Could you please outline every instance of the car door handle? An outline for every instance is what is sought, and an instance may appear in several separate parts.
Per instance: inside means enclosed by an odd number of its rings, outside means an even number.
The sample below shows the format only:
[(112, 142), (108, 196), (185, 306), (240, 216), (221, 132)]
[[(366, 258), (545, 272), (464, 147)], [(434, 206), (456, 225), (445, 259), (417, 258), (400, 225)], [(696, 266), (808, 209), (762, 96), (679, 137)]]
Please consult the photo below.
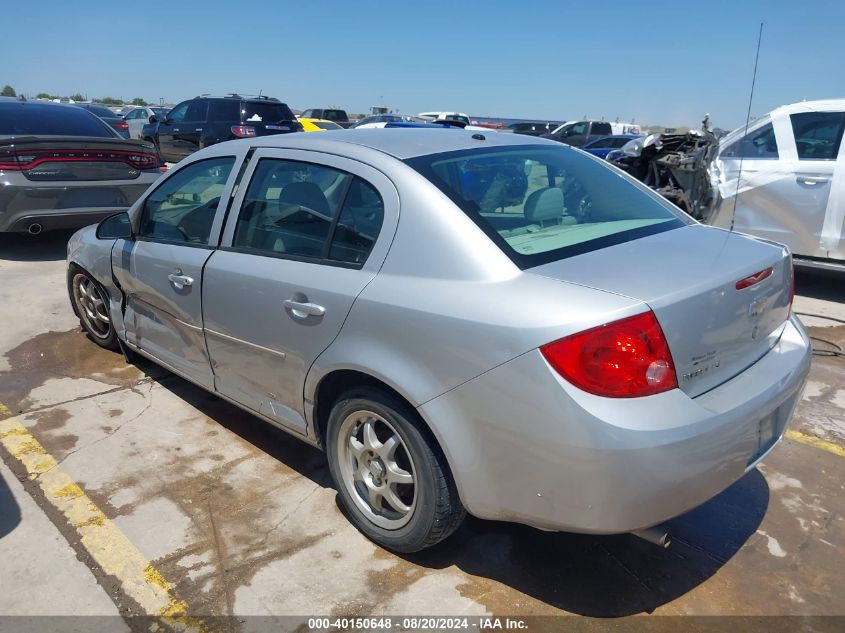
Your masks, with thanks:
[(180, 290), (187, 286), (191, 286), (194, 282), (193, 278), (189, 276), (181, 274), (181, 272), (176, 272), (178, 273), (173, 273), (168, 276), (169, 281), (175, 286), (177, 290)]
[(204, 129), (202, 128), (196, 128), (195, 131), (200, 132)]
[(796, 178), (797, 182), (802, 184), (813, 185), (825, 184), (824, 183), (828, 182), (828, 178), (824, 177), (807, 176), (797, 175)]
[(309, 316), (324, 316), (326, 311), (324, 307), (315, 303), (294, 301), (295, 300), (288, 299), (283, 302), (284, 307), (292, 312), (295, 317), (302, 318)]

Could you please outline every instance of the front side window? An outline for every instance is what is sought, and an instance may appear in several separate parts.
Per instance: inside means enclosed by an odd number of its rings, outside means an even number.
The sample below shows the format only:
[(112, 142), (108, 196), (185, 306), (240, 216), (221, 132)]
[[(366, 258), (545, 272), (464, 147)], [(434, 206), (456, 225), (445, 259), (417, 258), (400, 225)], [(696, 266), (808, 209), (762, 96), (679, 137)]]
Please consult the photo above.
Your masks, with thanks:
[(838, 154), (845, 124), (845, 112), (808, 112), (796, 114), (790, 116), (794, 136), (799, 160), (835, 160)]
[(185, 102), (174, 107), (169, 113), (167, 118), (174, 123), (181, 123), (187, 119), (185, 117), (189, 106), (192, 102)]
[(773, 126), (771, 122), (748, 133), (747, 135), (727, 146), (719, 155), (724, 158), (767, 159), (779, 159), (779, 153)]
[(371, 250), (383, 220), (383, 204), (380, 196), (372, 186), (349, 173), (323, 165), (278, 159), (264, 159), (259, 161), (244, 197), (233, 240), (233, 247), (258, 253), (314, 260), (327, 260), (362, 265)]
[(527, 146), (489, 150), (469, 150), (415, 158), (406, 161), (446, 194), (522, 269), (683, 226), (691, 221), (678, 210), (593, 158), (566, 147)]
[(235, 157), (220, 157), (197, 162), (184, 167), (168, 178), (150, 194), (144, 203), (138, 236), (152, 240), (199, 245), (207, 245), (215, 214), (227, 180), (235, 161)]

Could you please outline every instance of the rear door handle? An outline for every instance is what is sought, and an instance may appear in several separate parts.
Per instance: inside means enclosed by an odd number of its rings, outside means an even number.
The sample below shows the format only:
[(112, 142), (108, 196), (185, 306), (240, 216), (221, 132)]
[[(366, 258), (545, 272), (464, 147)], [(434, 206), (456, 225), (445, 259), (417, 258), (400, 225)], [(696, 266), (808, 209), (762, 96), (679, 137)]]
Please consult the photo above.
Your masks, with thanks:
[(192, 286), (194, 280), (192, 277), (181, 274), (181, 271), (178, 271), (169, 275), (168, 276), (169, 281), (175, 286), (177, 290), (181, 290), (187, 286)]
[(823, 184), (828, 182), (828, 178), (824, 177), (804, 176), (799, 175), (795, 177), (797, 181), (802, 184), (812, 185), (816, 185)]
[(324, 316), (325, 312), (326, 312), (325, 307), (314, 303), (306, 302), (300, 302), (288, 299), (283, 302), (284, 307), (292, 312), (295, 317), (302, 318), (309, 316)]

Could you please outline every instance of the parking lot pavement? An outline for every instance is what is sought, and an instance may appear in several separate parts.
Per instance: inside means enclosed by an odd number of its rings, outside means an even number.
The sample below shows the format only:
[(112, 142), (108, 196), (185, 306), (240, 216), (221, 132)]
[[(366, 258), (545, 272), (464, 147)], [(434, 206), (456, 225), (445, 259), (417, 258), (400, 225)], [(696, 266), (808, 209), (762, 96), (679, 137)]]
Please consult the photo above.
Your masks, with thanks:
[[(26, 550), (32, 574), (13, 576), (18, 591), (30, 594), (28, 609), (65, 609), (37, 579), (57, 568), (78, 577), (79, 587), (100, 583), (103, 596), (74, 602), (72, 613), (101, 613), (105, 596), (124, 614), (148, 612), (147, 603), (179, 618), (182, 609), (199, 618), (233, 615), (308, 615), (457, 614), (626, 616), (645, 613), (714, 615), (845, 615), (841, 588), (845, 579), (845, 527), (843, 523), (845, 450), (845, 358), (816, 357), (807, 390), (790, 433), (759, 468), (707, 504), (670, 522), (675, 542), (665, 551), (629, 535), (603, 537), (541, 532), (528, 527), (469, 519), (453, 537), (432, 551), (401, 557), (377, 548), (352, 528), (338, 509), (323, 454), (151, 364), (128, 365), (120, 355), (104, 351), (85, 338), (69, 309), (64, 282), (64, 236), (42, 236), (38, 239), (0, 237), (0, 322), (10, 326), (0, 329), (0, 402), (8, 407), (6, 444), (0, 444), (4, 481), (24, 480), (29, 501), (20, 489), (13, 493), (24, 511), (19, 522), (0, 531), (0, 554)], [(842, 285), (827, 276), (801, 275), (796, 308), (845, 319)], [(813, 321), (812, 335), (845, 345), (845, 323)], [(53, 547), (73, 549), (85, 565), (64, 563)], [(40, 547), (49, 520), (64, 540)], [(0, 615), (16, 612), (16, 601), (0, 591)], [(80, 519), (70, 501), (82, 503), (88, 518)], [(66, 477), (64, 487), (50, 487), (48, 477)], [(233, 620), (227, 626), (248, 631), (249, 621)], [(106, 533), (110, 547), (99, 547)], [(4, 566), (0, 582), (9, 580)]]

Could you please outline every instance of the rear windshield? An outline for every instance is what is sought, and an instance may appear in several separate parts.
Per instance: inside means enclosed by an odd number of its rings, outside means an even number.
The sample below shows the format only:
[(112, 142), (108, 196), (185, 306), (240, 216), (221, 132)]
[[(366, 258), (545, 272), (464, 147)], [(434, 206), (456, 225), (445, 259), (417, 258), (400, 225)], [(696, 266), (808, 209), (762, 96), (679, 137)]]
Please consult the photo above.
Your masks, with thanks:
[(242, 109), (241, 116), (242, 121), (260, 122), (267, 123), (276, 123), (282, 121), (291, 121), (295, 120), (295, 116), (286, 104), (275, 102), (256, 102), (246, 101), (241, 104)]
[(116, 136), (106, 124), (86, 110), (70, 105), (46, 105), (34, 103), (17, 103), (13, 104), (0, 104), (0, 135), (58, 135), (103, 137), (112, 138)]
[(326, 109), (322, 118), (327, 120), (334, 121), (342, 121), (344, 122), (348, 120), (346, 112), (342, 110), (330, 109)]
[(693, 221), (643, 186), (591, 157), (568, 147), (522, 146), (486, 150), (478, 149), (419, 157), (406, 161), (445, 193), (519, 266), (523, 269), (683, 226)]

